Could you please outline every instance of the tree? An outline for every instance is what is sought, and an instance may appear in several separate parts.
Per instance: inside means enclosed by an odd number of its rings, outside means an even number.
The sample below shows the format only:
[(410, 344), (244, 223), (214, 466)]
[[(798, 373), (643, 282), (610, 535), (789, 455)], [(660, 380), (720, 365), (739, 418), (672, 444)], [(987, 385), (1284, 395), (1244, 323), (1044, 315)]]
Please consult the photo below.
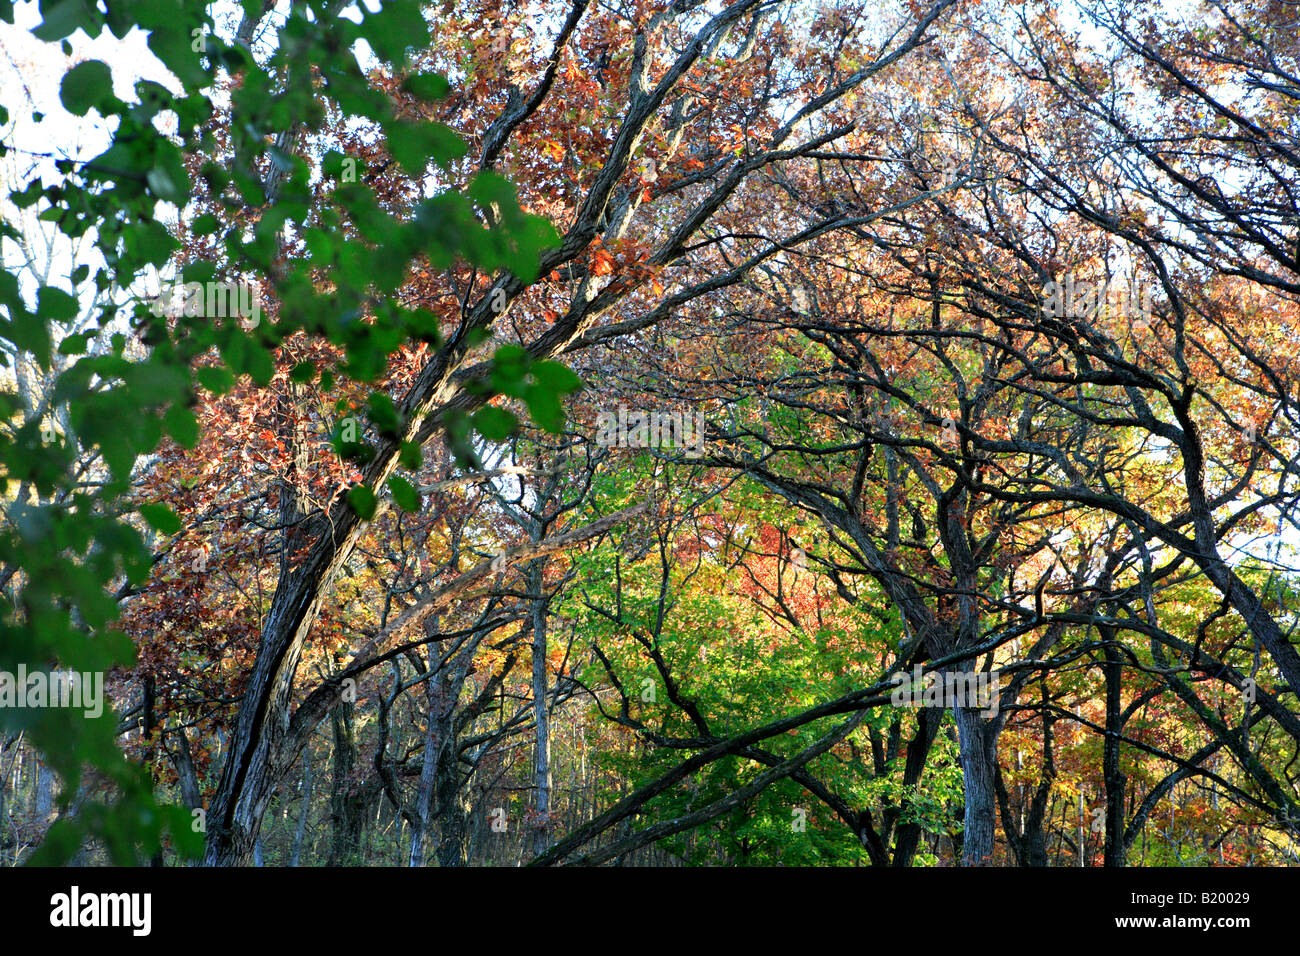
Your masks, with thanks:
[[(385, 130), (410, 164), (449, 159), (457, 150), (455, 136), (435, 125), (399, 121), (387, 99), (373, 97), (349, 48), (360, 38), (389, 62), (403, 63), (408, 44), (428, 31), (409, 5), (390, 4), (355, 23), (337, 20), (337, 4), (297, 4), (280, 31), (295, 41), (278, 44), (262, 64), (247, 49), (266, 10), (246, 16), (229, 42), (220, 39), (204, 5), (115, 4), (110, 12), (79, 3), (63, 5), (33, 31), (40, 40), (59, 41), (80, 29), (93, 38), (108, 29), (120, 38), (136, 27), (148, 33), (150, 48), (178, 79), (181, 94), (145, 81), (130, 104), (112, 94), (110, 67), (97, 59), (79, 63), (62, 79), (61, 101), (76, 116), (93, 110), (118, 120), (111, 146), (93, 159), (62, 159), (49, 186), (38, 176), (12, 189), (9, 199), (20, 210), (35, 207), (72, 242), (89, 236), (102, 262), (77, 264), (67, 283), (24, 289), (8, 270), (0, 282), (7, 345), (49, 371), (54, 353), (79, 357), (54, 382), (76, 442), (42, 442), (43, 423), (33, 418), (8, 430), (1, 450), (6, 483), (45, 498), (70, 494), (71, 507), (32, 504), (24, 520), (6, 525), (0, 553), (12, 589), (1, 642), (4, 665), (58, 663), (80, 671), (100, 672), (131, 657), (129, 642), (110, 628), (119, 594), (144, 580), (153, 559), (137, 526), (141, 517), (165, 535), (180, 529), (167, 506), (130, 501), (133, 469), (166, 435), (186, 446), (196, 442), (195, 381), (219, 392), (242, 372), (265, 384), (271, 376), (273, 347), (304, 326), (319, 332), (351, 326), (349, 352), (360, 356), (363, 375), (385, 328), (399, 327), (429, 337), (430, 323), (416, 312), (383, 304), (384, 323), (354, 323), (352, 316), (392, 288), (408, 258), (422, 252), (449, 260), (460, 253), (481, 266), (513, 265), (516, 285), (531, 277), (538, 249), (554, 234), (520, 211), (500, 179), (481, 178), (469, 196), (449, 191), (421, 205), (422, 216), (403, 222), (377, 211), (368, 189), (358, 186), (339, 200), (345, 211), (363, 214), (369, 229), (384, 229), (385, 249), (353, 245), (328, 294), (316, 289), (308, 277), (334, 257), (327, 248), (290, 263), (275, 260), (282, 226), (307, 224), (308, 167), (289, 147), (298, 133), (323, 119), (314, 88), (300, 79), (320, 69), (326, 99)], [(86, 832), (104, 841), (119, 863), (156, 852), (165, 822), (176, 839), (191, 840), (190, 813), (157, 808), (146, 777), (122, 761), (110, 720), (80, 721), (54, 709), (36, 715), (32, 735), (65, 782), (78, 781), (87, 762), (118, 792), (116, 801), (85, 804), (46, 838), (44, 859), (66, 859)], [(223, 232), (221, 261), (189, 261), (183, 279), (228, 291), (217, 272), (267, 283), (276, 298), (277, 322), (260, 326), (222, 311), (214, 324), (203, 304), (171, 318), (139, 301), (129, 317), (111, 291), (134, 289), (142, 272), (165, 265), (179, 245), (159, 217), (161, 203), (186, 206), (192, 196), (185, 154), (211, 156), (200, 168), (207, 196), (227, 219), (204, 213), (191, 224), (197, 234)], [(211, 92), (223, 72), (240, 75), (225, 141), (233, 162), (218, 165)], [(92, 331), (68, 332), (85, 324), (77, 301), (100, 293), (93, 330), (109, 336), (111, 352), (89, 352)], [(87, 488), (74, 468), (74, 447), (103, 457), (103, 470)], [(486, 227), (475, 225), (472, 203), (493, 204), (496, 219)], [(374, 493), (361, 488), (339, 506), (357, 518), (351, 500), (365, 510)], [(163, 135), (152, 120), (166, 110), (177, 118), (176, 136)], [(231, 228), (248, 205), (259, 211), (249, 232)], [(23, 408), (12, 386), (4, 394), (10, 414)], [(216, 351), (219, 366), (199, 369), (197, 358)], [(60, 799), (65, 812), (78, 788), (65, 786)], [(128, 352), (129, 333), (138, 335), (144, 354)], [(439, 93), (437, 82), (417, 84), (426, 96)], [(438, 220), (462, 225), (451, 234), (437, 229)], [(396, 458), (370, 476), (387, 479)], [(273, 93), (274, 75), (295, 79)], [(22, 241), (7, 222), (4, 237)], [(13, 23), (13, 5), (0, 10)]]
[[(221, 22), (141, 5), (142, 29), (178, 81), (117, 100), (108, 63), (77, 63), (63, 80), (64, 103), (117, 124), (102, 153), (16, 157), (5, 256), (46, 229), (84, 251), (7, 261), (0, 349), (14, 368), (0, 450), (8, 491), (0, 525), (0, 578), (7, 601), (0, 663), (107, 669), (117, 712), (101, 724), (47, 712), (31, 726), (56, 776), (27, 773), (28, 730), (5, 712), (5, 811), (39, 833), (58, 789), (59, 817), (35, 859), (166, 860), (206, 826), (205, 863), (593, 864), (1168, 865), (1292, 860), (1300, 803), (1289, 765), (1300, 737), (1297, 574), (1292, 544), (1300, 467), (1293, 136), (1297, 45), (1275, 5), (1208, 3), (1205, 24), (1190, 28), (1152, 3), (1061, 11), (1051, 4), (503, 3), (472, 0), (356, 11), (321, 0), (277, 6), (249, 2)], [(76, 4), (49, 10), (40, 37), (129, 28), (135, 5), (104, 13)]]

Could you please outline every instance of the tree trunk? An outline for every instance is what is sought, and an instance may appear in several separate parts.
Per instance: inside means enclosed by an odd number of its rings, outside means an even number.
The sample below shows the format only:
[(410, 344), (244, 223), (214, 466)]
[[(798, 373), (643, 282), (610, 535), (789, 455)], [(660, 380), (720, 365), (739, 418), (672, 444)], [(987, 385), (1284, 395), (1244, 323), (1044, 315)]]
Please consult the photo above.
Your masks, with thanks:
[(548, 603), (542, 595), (545, 559), (532, 562), (529, 572), (530, 591), (535, 595), (531, 608), (532, 628), (532, 690), (535, 727), (534, 810), (532, 849), (534, 855), (544, 852), (548, 846), (551, 787), (547, 659), (548, 647), (546, 624)]
[(1048, 806), (1056, 774), (1053, 745), (1053, 719), (1049, 712), (1043, 711), (1043, 766), (1039, 782), (1027, 808), (1024, 808), (1022, 795), (1019, 823), (1014, 817), (1000, 767), (995, 765), (995, 779), (1005, 835), (1020, 867), (1045, 867), (1049, 865), (1045, 824), (1048, 817)]
[[(939, 731), (942, 720), (942, 712), (920, 707), (917, 711), (917, 733), (908, 744), (904, 772), (902, 793), (897, 807), (889, 808), (884, 815), (886, 822), (883, 837), (886, 841), (896, 821), (901, 821), (906, 814), (914, 789), (922, 776), (927, 758)], [(895, 867), (909, 867), (918, 849), (923, 830), (920, 823), (913, 820), (902, 822), (898, 822), (891, 865)], [(896, 726), (890, 732), (897, 733)]]
[(1101, 634), (1108, 642), (1104, 649), (1106, 660), (1104, 668), (1106, 687), (1106, 735), (1103, 746), (1103, 777), (1106, 794), (1104, 860), (1105, 867), (1122, 867), (1126, 865), (1124, 798), (1126, 781), (1120, 767), (1120, 734), (1123, 728), (1122, 697), (1122, 656), (1111, 642), (1116, 634), (1111, 628)]
[(41, 761), (38, 765), (35, 800), (35, 809), (37, 817), (43, 822), (47, 821), (53, 809), (54, 788), (55, 778), (53, 772)]
[(459, 781), (440, 771), (439, 776), (439, 840), (437, 850), (439, 865), (443, 867), (461, 867), (468, 864), (469, 812), (464, 795), (460, 793)]
[(330, 802), (331, 842), (327, 865), (335, 866), (359, 863), (367, 800), (364, 788), (354, 786), (353, 775), (356, 764), (357, 752), (354, 729), (354, 702), (342, 701), (331, 712), (334, 747)]
[(449, 714), (455, 703), (449, 684), (449, 676), (445, 666), (440, 666), (437, 652), (431, 647), (429, 651), (429, 666), (438, 668), (437, 673), (425, 682), (426, 728), (415, 811), (416, 820), (411, 824), (408, 865), (412, 867), (423, 867), (425, 858), (424, 842), (429, 828), (438, 776), (440, 748), (445, 745), (445, 735), (449, 727)]
[(289, 866), (296, 867), (300, 865), (302, 847), (304, 841), (307, 821), (310, 814), (311, 799), (314, 789), (314, 778), (311, 771), (310, 754), (310, 748), (305, 748), (303, 754), (303, 775), (301, 787), (302, 793)]
[(996, 787), (995, 783), (996, 741), (989, 721), (980, 715), (978, 710), (965, 707), (953, 707), (957, 727), (964, 786), (965, 803), (963, 833), (962, 866), (985, 866), (993, 863), (996, 816)]

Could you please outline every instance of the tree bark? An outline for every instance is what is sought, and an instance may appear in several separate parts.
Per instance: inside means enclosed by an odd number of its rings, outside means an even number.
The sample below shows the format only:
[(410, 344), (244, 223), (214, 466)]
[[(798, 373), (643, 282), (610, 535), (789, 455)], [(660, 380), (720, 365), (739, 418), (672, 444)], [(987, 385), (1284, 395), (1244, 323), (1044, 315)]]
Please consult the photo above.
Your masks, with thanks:
[[(416, 799), (415, 819), (412, 823), (407, 866), (419, 867), (424, 865), (425, 855), (424, 846), (432, 815), (434, 794), (437, 786), (440, 750), (447, 745), (446, 735), (450, 727), (449, 719), (454, 708), (457, 694), (452, 687), (447, 665), (439, 660), (436, 650), (431, 646), (428, 655), (428, 666), (436, 672), (425, 682), (426, 727), (422, 753), (422, 763)], [(434, 617), (430, 626), (436, 628), (438, 619)]]
[(303, 750), (303, 775), (301, 787), (302, 793), (289, 866), (296, 867), (300, 865), (301, 853), (304, 841), (307, 821), (310, 815), (311, 798), (313, 794), (315, 781), (311, 770), (310, 755), (310, 748)]
[(355, 705), (349, 701), (342, 701), (331, 713), (334, 745), (330, 803), (331, 809), (331, 842), (327, 865), (332, 866), (356, 864), (359, 860), (368, 802), (365, 789), (354, 786), (353, 776), (357, 760), (354, 723)]
[(1124, 802), (1126, 779), (1120, 768), (1120, 736), (1124, 724), (1122, 700), (1122, 657), (1119, 651), (1111, 642), (1115, 636), (1114, 629), (1104, 629), (1101, 634), (1107, 643), (1104, 649), (1106, 660), (1104, 667), (1106, 690), (1106, 735), (1103, 745), (1103, 778), (1106, 795), (1104, 861), (1105, 867), (1122, 867), (1126, 865), (1125, 825)]
[(540, 559), (533, 562), (529, 570), (529, 587), (534, 597), (530, 610), (532, 631), (531, 676), (535, 733), (534, 790), (532, 846), (532, 855), (538, 855), (545, 851), (549, 842), (548, 836), (551, 792), (550, 739), (547, 662), (548, 647), (547, 624), (548, 603), (542, 593), (546, 561)]
[(962, 866), (985, 866), (993, 864), (994, 844), (996, 821), (996, 785), (994, 780), (996, 764), (996, 741), (989, 722), (975, 709), (964, 707), (953, 707), (957, 727), (965, 797), (963, 832)]

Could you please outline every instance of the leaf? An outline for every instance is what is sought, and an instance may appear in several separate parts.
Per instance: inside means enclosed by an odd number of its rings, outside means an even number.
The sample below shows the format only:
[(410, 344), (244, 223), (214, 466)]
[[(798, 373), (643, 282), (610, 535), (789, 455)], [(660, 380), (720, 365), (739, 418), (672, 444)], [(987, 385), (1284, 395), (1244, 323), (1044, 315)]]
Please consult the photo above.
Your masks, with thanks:
[(531, 369), (533, 375), (539, 385), (559, 395), (564, 395), (581, 390), (584, 386), (582, 379), (568, 367), (558, 362), (547, 360), (534, 363)]
[(419, 512), (421, 505), (421, 499), (415, 488), (404, 478), (394, 475), (387, 480), (394, 500), (402, 510), (411, 513)]
[(368, 416), (382, 434), (396, 437), (400, 434), (402, 422), (400, 415), (390, 396), (384, 392), (377, 391), (371, 393), (368, 399)]
[(363, 520), (370, 520), (374, 516), (376, 509), (376, 498), (372, 490), (366, 484), (355, 484), (348, 490), (348, 500), (352, 507)]
[(402, 467), (414, 472), (420, 468), (423, 460), (422, 449), (418, 442), (403, 441), (400, 448), (399, 459)]
[(128, 251), (145, 263), (160, 267), (164, 265), (178, 245), (162, 223), (155, 221), (149, 221), (126, 230), (125, 234)]
[(443, 165), (466, 154), (467, 146), (449, 127), (436, 123), (410, 123), (398, 121), (386, 125), (385, 129), (389, 150), (395, 159), (409, 175), (417, 176), (422, 174), (431, 160)]
[[(43, 20), (41, 25), (32, 30), (33, 35), (44, 41), (57, 41), (69, 36), (79, 28), (84, 28), (89, 35), (94, 36), (99, 32), (94, 29), (95, 12), (92, 5), (82, 0), (59, 0), (61, 1), (41, 5)], [(5, 22), (13, 22), (10, 18)]]
[(74, 115), (83, 116), (103, 101), (105, 97), (112, 95), (112, 76), (110, 68), (100, 60), (88, 60), (73, 67), (63, 78), (60, 90), (60, 98), (65, 108)]
[(524, 396), (530, 415), (536, 424), (549, 432), (557, 434), (563, 430), (565, 417), (558, 395), (554, 392), (536, 385), (528, 387)]
[(193, 812), (182, 806), (170, 805), (159, 808), (178, 851), (182, 857), (197, 859), (201, 857), (204, 849), (204, 835), (195, 829)]
[(420, 98), (429, 101), (436, 101), (444, 98), (450, 94), (450, 85), (446, 77), (437, 73), (426, 73), (410, 76), (404, 81), (403, 86), (407, 91)]
[(407, 50), (412, 48), (423, 49), (429, 45), (428, 25), (420, 11), (420, 5), (406, 0), (386, 0), (378, 13), (366, 13), (359, 31), (360, 35), (367, 40), (381, 58), (397, 64), (405, 60)]
[(493, 391), (516, 397), (522, 397), (525, 390), (525, 381), (530, 357), (524, 349), (516, 344), (511, 343), (499, 347), (493, 357), (491, 370), (489, 374), (489, 384)]
[(475, 428), (489, 440), (498, 441), (508, 438), (518, 426), (518, 420), (515, 415), (507, 410), (493, 406), (487, 406), (474, 413), (473, 418)]
[(167, 505), (154, 503), (141, 505), (138, 510), (141, 515), (151, 526), (164, 535), (171, 535), (180, 531), (182, 526), (180, 520)]
[(201, 366), (196, 372), (196, 378), (203, 387), (216, 394), (223, 394), (233, 388), (235, 381), (234, 375), (226, 368), (222, 366)]
[(163, 423), (165, 429), (178, 444), (187, 449), (193, 449), (198, 443), (200, 435), (197, 419), (190, 409), (182, 405), (174, 405), (164, 414)]

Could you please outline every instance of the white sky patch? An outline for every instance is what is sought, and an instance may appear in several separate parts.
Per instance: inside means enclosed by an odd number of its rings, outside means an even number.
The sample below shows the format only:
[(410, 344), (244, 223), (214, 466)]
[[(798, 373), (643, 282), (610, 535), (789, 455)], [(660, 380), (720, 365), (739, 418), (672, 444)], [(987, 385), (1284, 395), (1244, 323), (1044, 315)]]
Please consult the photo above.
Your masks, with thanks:
[[(84, 163), (109, 148), (117, 119), (107, 120), (93, 109), (84, 117), (67, 112), (60, 101), (62, 77), (77, 63), (98, 58), (111, 69), (114, 95), (127, 102), (138, 102), (134, 87), (141, 80), (151, 80), (179, 93), (180, 84), (147, 47), (147, 34), (135, 28), (121, 40), (106, 30), (92, 40), (80, 29), (66, 40), (73, 53), (65, 54), (62, 43), (42, 41), (29, 32), (43, 22), (36, 3), (26, 2), (15, 5), (15, 24), (0, 23), (0, 102), (9, 110), (9, 121), (0, 133), (11, 153), (0, 162), (0, 214), (15, 225), (26, 220), (8, 201), (8, 193), (38, 177), (46, 187), (64, 180), (54, 165), (60, 158)], [(86, 264), (93, 272), (104, 260), (89, 242), (62, 242), (48, 230), (59, 247), (48, 282), (73, 293), (82, 292), (83, 309), (89, 306), (94, 293), (59, 281), (59, 276), (67, 276), (74, 265)], [(23, 295), (34, 300), (35, 288), (28, 274), (21, 275)], [(0, 246), (7, 267), (16, 253), (7, 239)], [(165, 125), (170, 114), (163, 113), (158, 120)], [(19, 230), (30, 234), (31, 224)]]
[[(153, 80), (179, 93), (179, 84), (147, 47), (147, 34), (135, 28), (120, 40), (107, 30), (93, 40), (79, 30), (67, 39), (73, 51), (71, 58), (63, 53), (61, 44), (41, 41), (29, 32), (42, 22), (36, 3), (24, 2), (15, 7), (15, 25), (0, 23), (0, 101), (10, 110), (9, 146), (36, 153), (53, 153), (55, 158), (74, 158), (91, 150), (101, 151), (109, 146), (111, 129), (94, 109), (85, 117), (74, 116), (64, 109), (58, 96), (63, 75), (76, 63), (90, 59), (101, 59), (112, 71), (114, 94), (128, 102), (135, 101), (134, 85), (141, 79)], [(45, 114), (40, 123), (33, 121), (32, 110)]]

